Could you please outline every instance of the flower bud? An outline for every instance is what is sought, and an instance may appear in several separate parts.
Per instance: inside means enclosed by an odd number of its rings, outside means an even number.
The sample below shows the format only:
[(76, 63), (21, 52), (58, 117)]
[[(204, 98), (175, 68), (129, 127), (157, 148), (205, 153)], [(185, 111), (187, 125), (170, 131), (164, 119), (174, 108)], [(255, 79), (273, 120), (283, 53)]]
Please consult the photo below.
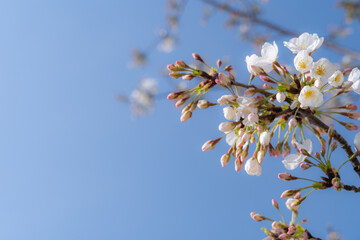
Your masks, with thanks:
[(192, 112), (190, 111), (185, 111), (181, 116), (180, 120), (182, 121), (180, 122), (184, 122), (187, 121), (191, 118), (192, 114)]
[(320, 79), (316, 79), (318, 80), (315, 80), (314, 86), (318, 88), (321, 88), (322, 86), (323, 85), (321, 80)]
[(256, 158), (252, 157), (246, 161), (245, 168), (245, 172), (246, 170), (247, 174), (252, 175), (260, 176), (262, 172), (261, 166)]
[(235, 161), (235, 170), (236, 172), (240, 172), (243, 166), (244, 162), (241, 161), (240, 158), (236, 158)]
[(258, 151), (257, 155), (257, 159), (260, 165), (261, 164), (262, 164), (263, 161), (266, 153), (265, 152), (264, 150), (259, 150), (261, 151)]
[(288, 142), (286, 141), (284, 144), (284, 150), (282, 155), (284, 158), (291, 152), (291, 148)]
[(295, 118), (291, 118), (293, 119), (290, 119), (289, 123), (287, 124), (289, 124), (289, 128), (291, 129), (295, 127), (296, 127), (297, 123), (296, 119)]
[(224, 132), (228, 132), (233, 130), (236, 125), (236, 123), (232, 122), (223, 122), (221, 123), (220, 123), (219, 127), (218, 127), (220, 131)]
[(230, 120), (232, 120), (235, 116), (236, 112), (234, 108), (230, 106), (228, 106), (224, 108), (223, 111), (225, 119)]
[(301, 164), (300, 162), (300, 167), (301, 169), (306, 170), (311, 167), (311, 165), (307, 163), (303, 162)]
[(225, 153), (227, 154), (223, 154), (221, 158), (221, 166), (224, 167), (227, 165), (230, 160), (231, 157), (229, 153)]
[(215, 140), (209, 140), (203, 144), (202, 149), (202, 151), (205, 151), (203, 152), (214, 149), (216, 145), (221, 139), (222, 138), (219, 138)]
[(331, 145), (331, 151), (334, 151), (338, 146), (338, 145), (337, 141), (333, 141)]
[(254, 123), (258, 122), (259, 118), (257, 113), (250, 113), (247, 118), (248, 119), (250, 123)]
[(278, 239), (282, 240), (289, 239), (290, 235), (287, 234), (287, 233), (283, 233), (279, 235), (278, 238)]
[(301, 190), (287, 190), (283, 192), (280, 197), (283, 198), (288, 198), (293, 197)]
[(204, 62), (202, 58), (201, 58), (199, 54), (195, 53), (192, 53), (192, 56), (194, 60), (197, 60), (201, 62)]
[(182, 73), (175, 72), (171, 72), (170, 71), (169, 76), (175, 79), (179, 79), (178, 78), (183, 76), (186, 74)]
[(249, 88), (244, 92), (244, 96), (248, 96), (249, 97), (253, 96), (256, 92), (256, 89), (254, 88)]
[(299, 204), (301, 203), (299, 200), (290, 198), (286, 201), (286, 205), (289, 210), (294, 211), (299, 211), (297, 210), (301, 207), (300, 206)]
[(182, 93), (183, 92), (174, 92), (170, 93), (167, 97), (168, 100), (174, 100), (178, 98)]
[(262, 221), (266, 219), (263, 215), (253, 212), (251, 212), (250, 215), (252, 219), (258, 222)]
[(354, 104), (348, 104), (343, 107), (346, 109), (352, 111), (356, 111), (357, 110), (357, 106)]
[(272, 198), (272, 203), (273, 207), (274, 207), (279, 210), (279, 206), (277, 201), (273, 199)]
[(187, 74), (181, 77), (183, 78), (181, 79), (189, 81), (193, 79), (195, 77), (193, 75)]
[(341, 191), (342, 187), (342, 183), (340, 182), (340, 178), (336, 177), (332, 179), (332, 183), (333, 187), (336, 191)]
[(264, 146), (268, 146), (270, 142), (271, 136), (271, 134), (267, 131), (265, 131), (261, 133), (259, 138), (260, 144)]
[(296, 228), (295, 225), (291, 224), (290, 225), (288, 228), (288, 230), (287, 234), (291, 235), (295, 233), (296, 232)]
[(284, 228), (285, 226), (285, 225), (277, 221), (273, 221), (272, 226), (272, 228), (276, 230), (280, 230)]
[(222, 64), (222, 63), (221, 59), (218, 59), (217, 62), (217, 67), (220, 68)]
[(209, 107), (210, 105), (209, 101), (205, 100), (201, 99), (203, 100), (199, 100), (197, 104), (197, 107), (201, 109), (205, 109)]
[(286, 96), (283, 92), (279, 92), (276, 94), (276, 98), (279, 103), (281, 103), (285, 101), (286, 97)]
[(251, 135), (249, 132), (245, 132), (241, 138), (241, 140), (244, 144), (245, 143), (250, 139)]
[(223, 73), (219, 73), (218, 76), (218, 77), (215, 81), (218, 85), (223, 86), (229, 86), (230, 84), (230, 78), (224, 74)]
[(293, 176), (290, 174), (286, 172), (284, 173), (280, 173), (278, 174), (278, 178), (285, 181), (289, 181), (298, 179), (298, 178)]
[(347, 123), (343, 126), (345, 126), (347, 130), (353, 131), (357, 131), (359, 128), (360, 127), (355, 124), (351, 123)]
[(186, 63), (184, 61), (180, 60), (179, 60), (175, 62), (175, 66), (179, 68), (184, 68), (188, 67)]

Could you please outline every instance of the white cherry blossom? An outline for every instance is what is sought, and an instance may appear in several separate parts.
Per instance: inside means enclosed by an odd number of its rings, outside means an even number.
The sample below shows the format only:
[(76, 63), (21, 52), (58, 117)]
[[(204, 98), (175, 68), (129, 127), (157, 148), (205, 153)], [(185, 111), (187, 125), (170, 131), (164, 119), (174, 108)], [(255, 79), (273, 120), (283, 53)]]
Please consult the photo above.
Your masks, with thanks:
[(310, 34), (306, 32), (306, 33), (301, 34), (298, 38), (293, 38), (288, 42), (284, 41), (284, 46), (288, 48), (292, 53), (296, 54), (303, 50), (305, 50), (309, 52), (312, 52), (319, 48), (322, 44), (324, 40), (324, 38), (323, 37), (319, 38), (317, 34)]
[(329, 60), (325, 58), (321, 58), (321, 59), (314, 63), (311, 69), (310, 74), (311, 76), (317, 78), (315, 79), (319, 79), (324, 80), (329, 78), (336, 70), (337, 66), (329, 61)]
[(252, 67), (253, 66), (261, 68), (267, 73), (271, 72), (273, 69), (272, 65), (276, 60), (278, 56), (278, 48), (275, 42), (272, 44), (265, 42), (262, 47), (261, 52), (261, 56), (257, 56), (256, 54), (250, 55), (252, 56), (247, 56), (245, 60), (247, 64), (247, 66), (249, 73), (255, 76), (259, 75), (259, 72), (255, 71)]
[(323, 102), (323, 95), (316, 87), (312, 86), (313, 87), (308, 86), (304, 86), (306, 87), (303, 87), (298, 98), (298, 100), (303, 106), (314, 107), (320, 107)]
[(341, 86), (344, 80), (344, 77), (342, 72), (338, 70), (336, 71), (329, 77), (328, 82), (331, 86), (336, 87), (337, 87)]
[(305, 73), (309, 71), (312, 67), (313, 63), (313, 59), (310, 55), (309, 57), (309, 52), (308, 52), (304, 50), (298, 53), (294, 59), (294, 65), (297, 71), (298, 71), (301, 73)]
[(311, 154), (312, 150), (312, 142), (310, 139), (306, 139), (304, 143), (302, 144), (296, 142), (297, 149), (298, 149), (300, 153), (296, 154), (288, 154), (282, 162), (287, 170), (292, 170), (298, 167), (300, 163), (302, 163), (306, 158), (306, 156), (302, 154), (301, 153), (302, 148), (303, 149), (307, 151), (307, 152)]
[(360, 132), (356, 134), (354, 139), (354, 143), (356, 151), (360, 151)]
[(353, 83), (351, 87), (356, 93), (360, 94), (360, 71), (357, 67), (353, 69), (352, 70), (348, 78), (348, 81), (351, 81)]

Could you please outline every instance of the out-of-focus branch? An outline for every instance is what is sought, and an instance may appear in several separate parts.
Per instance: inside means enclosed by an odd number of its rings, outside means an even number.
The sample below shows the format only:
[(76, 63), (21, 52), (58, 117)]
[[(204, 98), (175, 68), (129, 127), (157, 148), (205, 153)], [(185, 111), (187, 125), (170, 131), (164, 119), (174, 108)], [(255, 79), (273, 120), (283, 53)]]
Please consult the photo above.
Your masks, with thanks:
[[(205, 3), (214, 7), (228, 12), (250, 21), (254, 23), (276, 32), (283, 35), (294, 37), (301, 35), (299, 33), (289, 30), (269, 21), (260, 18), (255, 15), (249, 14), (247, 12), (236, 9), (232, 7), (227, 4), (222, 3), (212, 0), (201, 0)], [(326, 41), (322, 44), (326, 47), (334, 51), (347, 55), (360, 60), (360, 53), (351, 49), (341, 46), (334, 42), (330, 41)]]

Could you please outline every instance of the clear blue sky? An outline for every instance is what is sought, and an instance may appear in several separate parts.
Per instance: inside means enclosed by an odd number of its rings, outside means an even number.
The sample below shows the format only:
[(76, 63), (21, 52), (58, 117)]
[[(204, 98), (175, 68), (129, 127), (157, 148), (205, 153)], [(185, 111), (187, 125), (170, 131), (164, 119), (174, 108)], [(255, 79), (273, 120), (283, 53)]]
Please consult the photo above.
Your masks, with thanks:
[[(189, 61), (192, 52), (198, 52), (214, 63), (218, 57), (230, 56), (233, 65), (244, 79), (248, 79), (244, 58), (254, 52), (248, 43), (236, 41), (236, 33), (223, 28), (224, 14), (216, 13), (206, 28), (200, 25), (202, 6), (199, 1), (189, 1), (181, 22), (179, 48), (170, 54), (155, 52), (151, 55), (151, 64), (139, 71), (126, 68), (133, 48), (147, 46), (152, 40), (158, 27), (164, 26), (165, 1), (116, 0), (100, 1), (43, 0), (25, 1), (0, 1), (0, 238), (8, 240), (151, 239), (229, 239), (261, 239), (265, 235), (258, 229), (263, 226), (249, 218), (250, 211), (262, 212), (270, 217), (279, 217), (271, 205), (271, 198), (278, 199), (283, 190), (303, 185), (299, 183), (286, 183), (276, 179), (277, 173), (285, 171), (279, 159), (269, 158), (264, 161), (262, 177), (254, 177), (235, 172), (232, 163), (222, 169), (218, 159), (227, 148), (224, 142), (214, 151), (202, 153), (200, 147), (207, 140), (221, 135), (216, 126), (223, 120), (220, 108), (207, 111), (197, 111), (191, 122), (179, 123), (180, 112), (168, 101), (158, 101), (156, 109), (153, 113), (136, 121), (131, 120), (129, 107), (116, 101), (117, 94), (130, 92), (141, 77), (157, 77), (162, 66), (180, 59)], [(302, 205), (301, 218), (309, 218), (310, 231), (316, 236), (325, 237), (327, 224), (332, 224), (347, 240), (360, 239), (356, 217), (360, 212), (358, 205), (360, 198), (354, 194), (328, 190), (316, 193)], [(340, 22), (344, 13), (335, 9), (335, 1), (304, 1), (284, 7), (284, 2), (272, 0), (266, 6), (265, 17), (297, 31), (324, 34), (329, 21)], [(354, 34), (344, 43), (358, 50), (359, 28), (357, 23)], [(277, 38), (281, 60), (290, 61), (291, 53), (280, 44), (285, 38)], [(318, 51), (318, 57), (324, 56), (339, 62), (340, 56), (324, 51)], [(350, 170), (343, 178), (350, 183), (360, 182)], [(170, 90), (163, 80), (160, 90), (164, 92)], [(346, 137), (351, 143), (355, 133), (349, 132)], [(338, 158), (344, 157), (342, 152), (338, 151)]]

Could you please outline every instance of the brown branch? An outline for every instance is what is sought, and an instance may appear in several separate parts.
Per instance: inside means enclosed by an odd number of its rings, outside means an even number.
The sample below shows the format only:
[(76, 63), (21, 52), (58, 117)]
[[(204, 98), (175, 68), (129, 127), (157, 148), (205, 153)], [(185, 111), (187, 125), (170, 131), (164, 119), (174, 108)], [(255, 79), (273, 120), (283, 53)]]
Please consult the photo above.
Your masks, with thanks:
[(358, 192), (360, 192), (360, 187), (356, 187), (352, 185), (344, 185), (343, 188), (344, 189), (348, 191), (353, 191), (357, 193)]
[[(251, 21), (254, 23), (276, 32), (282, 35), (288, 36), (295, 37), (299, 36), (300, 34), (284, 28), (278, 25), (267, 20), (262, 19), (256, 16), (257, 15), (248, 14), (247, 12), (236, 9), (226, 4), (220, 3), (216, 1), (212, 0), (201, 0), (205, 3), (222, 10), (227, 11), (230, 13)], [(349, 55), (354, 58), (359, 59), (360, 59), (360, 53), (351, 49), (341, 46), (338, 44), (332, 41), (327, 41), (322, 44), (326, 47), (337, 52), (347, 55)]]
[[(306, 117), (312, 125), (318, 126), (326, 132), (327, 132), (329, 128), (330, 127), (316, 117), (315, 117), (311, 111), (302, 109), (299, 109), (298, 113), (304, 117)], [(334, 139), (338, 141), (340, 145), (344, 150), (349, 158), (351, 158), (354, 154), (354, 153), (351, 147), (345, 139), (335, 130), (334, 131)], [(360, 165), (359, 160), (355, 157), (350, 160), (352, 164), (354, 170), (359, 176), (360, 178)]]

